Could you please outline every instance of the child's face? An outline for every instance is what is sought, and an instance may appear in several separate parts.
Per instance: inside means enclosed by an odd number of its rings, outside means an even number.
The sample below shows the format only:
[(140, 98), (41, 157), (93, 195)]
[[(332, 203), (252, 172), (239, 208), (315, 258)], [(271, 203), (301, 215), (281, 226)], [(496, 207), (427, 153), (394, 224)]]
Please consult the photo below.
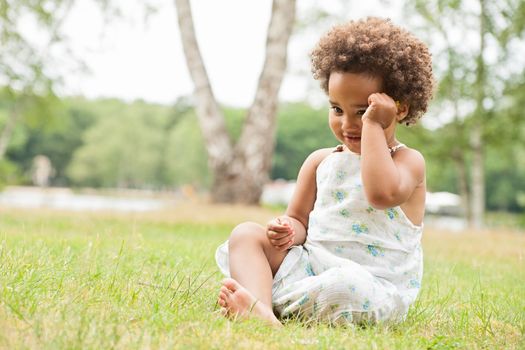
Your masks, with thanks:
[(368, 106), (368, 97), (374, 93), (381, 92), (382, 88), (382, 79), (378, 77), (374, 77), (364, 73), (332, 72), (329, 79), (328, 92), (330, 105), (329, 120), (329, 124), (332, 131), (338, 140), (347, 146), (349, 150), (355, 153), (360, 153), (361, 149), (361, 139), (362, 123), (361, 118)]

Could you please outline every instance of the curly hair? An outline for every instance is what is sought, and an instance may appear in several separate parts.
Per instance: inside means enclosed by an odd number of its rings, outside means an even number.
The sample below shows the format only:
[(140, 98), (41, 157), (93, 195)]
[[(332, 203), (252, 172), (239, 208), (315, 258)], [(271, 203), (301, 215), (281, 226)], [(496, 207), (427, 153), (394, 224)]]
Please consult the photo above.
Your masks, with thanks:
[(334, 27), (322, 37), (311, 53), (312, 71), (314, 78), (320, 81), (321, 86), (327, 94), (330, 74), (335, 71), (341, 72), (366, 73), (382, 78), (384, 92), (394, 99), (409, 104), (409, 114), (401, 121), (407, 125), (414, 124), (426, 112), (429, 102), (432, 97), (435, 83), (432, 71), (432, 65), (431, 56), (426, 45), (407, 31), (393, 24), (387, 19), (370, 17)]

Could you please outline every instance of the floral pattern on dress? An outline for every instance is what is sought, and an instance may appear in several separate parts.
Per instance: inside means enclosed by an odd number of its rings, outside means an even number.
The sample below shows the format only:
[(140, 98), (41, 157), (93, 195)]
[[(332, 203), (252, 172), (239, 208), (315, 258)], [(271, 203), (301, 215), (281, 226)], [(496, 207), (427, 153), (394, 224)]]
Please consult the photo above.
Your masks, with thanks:
[(336, 173), (336, 180), (339, 182), (343, 182), (347, 176), (348, 175), (346, 171), (339, 169)]
[(393, 208), (389, 208), (384, 211), (386, 215), (387, 215), (390, 220), (394, 220), (392, 219), (399, 217), (399, 213)]
[(342, 190), (336, 190), (332, 192), (333, 197), (337, 203), (341, 203), (345, 200), (347, 196), (347, 192)]
[(384, 255), (384, 249), (381, 247), (377, 245), (374, 245), (370, 244), (366, 246), (369, 254), (375, 257), (383, 257)]
[(349, 218), (350, 216), (350, 211), (348, 209), (344, 208), (340, 210), (339, 213), (342, 217)]
[(395, 231), (397, 232), (394, 232), (394, 236), (398, 242), (401, 242), (401, 236), (399, 231)]
[(364, 233), (368, 233), (368, 229), (367, 225), (363, 224), (364, 223), (358, 224), (360, 223), (354, 223), (351, 228), (352, 228), (352, 231), (357, 235)]
[(409, 288), (420, 288), (421, 284), (420, 286), (420, 281), (414, 278), (412, 279), (410, 279), (409, 284)]
[(339, 254), (343, 254), (345, 247), (342, 245), (338, 245), (340, 246), (336, 246), (334, 250), (335, 253)]

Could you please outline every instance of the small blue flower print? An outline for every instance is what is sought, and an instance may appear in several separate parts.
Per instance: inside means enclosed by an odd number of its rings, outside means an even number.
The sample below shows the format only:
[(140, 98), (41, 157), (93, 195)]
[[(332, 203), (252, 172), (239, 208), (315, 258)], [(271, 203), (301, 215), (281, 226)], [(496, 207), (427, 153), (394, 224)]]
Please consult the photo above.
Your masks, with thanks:
[(367, 299), (366, 299), (362, 306), (364, 310), (369, 310), (370, 306), (370, 301)]
[(368, 245), (367, 247), (368, 251), (371, 255), (375, 257), (380, 256), (384, 256), (384, 252), (382, 248), (378, 246), (372, 245)]
[(362, 233), (367, 233), (368, 231), (368, 227), (364, 224), (358, 224), (356, 223), (352, 225), (352, 231), (358, 235)]
[(346, 218), (348, 218), (350, 214), (349, 210), (345, 208), (343, 210), (342, 208), (339, 212), (340, 215)]
[(401, 242), (401, 239), (399, 231), (396, 231), (394, 234), (394, 235), (397, 240), (397, 241)]
[(411, 279), (409, 282), (409, 286), (412, 288), (418, 288), (419, 290), (420, 286), (420, 282), (416, 279)]
[(346, 192), (345, 192), (341, 190), (338, 190), (333, 192), (333, 196), (336, 201), (340, 203), (346, 198)]
[(347, 175), (345, 171), (341, 170), (338, 170), (336, 173), (336, 178), (339, 180), (344, 180), (344, 179), (346, 176)]
[(391, 208), (390, 208), (385, 210), (386, 215), (392, 220), (396, 217), (400, 216), (399, 215), (398, 213), (395, 209)]

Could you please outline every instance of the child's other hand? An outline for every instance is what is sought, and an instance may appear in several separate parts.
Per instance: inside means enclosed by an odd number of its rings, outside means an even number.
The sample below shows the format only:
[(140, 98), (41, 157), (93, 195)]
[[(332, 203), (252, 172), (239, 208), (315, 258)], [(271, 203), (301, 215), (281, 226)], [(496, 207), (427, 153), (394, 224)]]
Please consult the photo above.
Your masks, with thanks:
[(368, 98), (368, 107), (362, 118), (363, 122), (366, 120), (374, 122), (379, 124), (384, 129), (390, 126), (395, 119), (397, 114), (398, 109), (395, 101), (391, 97), (384, 93), (373, 93)]
[(291, 221), (289, 217), (285, 216), (280, 216), (268, 222), (267, 227), (266, 234), (269, 241), (271, 245), (275, 247), (277, 250), (282, 251), (289, 249), (294, 243), (295, 232)]

